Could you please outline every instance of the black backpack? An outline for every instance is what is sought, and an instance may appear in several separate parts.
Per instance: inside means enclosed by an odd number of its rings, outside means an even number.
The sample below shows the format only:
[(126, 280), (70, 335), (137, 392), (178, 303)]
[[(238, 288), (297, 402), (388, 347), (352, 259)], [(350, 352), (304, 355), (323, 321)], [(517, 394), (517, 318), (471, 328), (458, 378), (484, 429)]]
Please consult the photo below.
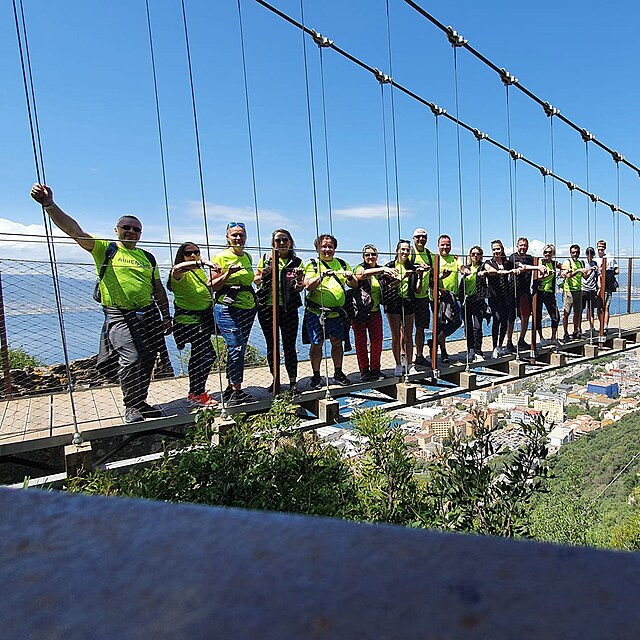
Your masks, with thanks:
[(344, 309), (349, 319), (358, 324), (367, 322), (371, 319), (374, 302), (371, 293), (371, 283), (369, 279), (364, 279), (358, 282), (358, 287), (354, 289), (348, 289), (345, 294), (345, 302)]

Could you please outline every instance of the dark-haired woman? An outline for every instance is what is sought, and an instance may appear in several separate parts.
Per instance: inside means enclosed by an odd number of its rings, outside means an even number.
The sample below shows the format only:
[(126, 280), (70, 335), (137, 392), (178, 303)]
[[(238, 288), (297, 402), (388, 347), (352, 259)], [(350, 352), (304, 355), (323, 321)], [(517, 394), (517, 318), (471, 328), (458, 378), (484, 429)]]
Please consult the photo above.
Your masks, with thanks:
[[(277, 271), (279, 286), (278, 306), (279, 324), (286, 372), (289, 378), (290, 392), (299, 393), (297, 382), (297, 371), (298, 363), (296, 341), (298, 333), (299, 317), (298, 310), (302, 304), (300, 292), (303, 288), (304, 271), (301, 259), (295, 254), (295, 243), (289, 231), (285, 229), (276, 229), (272, 234), (272, 245), (277, 251), (278, 258)], [(258, 319), (266, 341), (268, 364), (273, 375), (274, 346), (273, 329), (273, 302), (272, 287), (273, 267), (271, 254), (264, 254), (257, 265), (254, 281), (259, 287), (257, 292), (258, 306)]]
[(218, 329), (225, 342), (227, 349), (227, 363), (226, 372), (228, 387), (223, 393), (223, 398), (229, 407), (256, 400), (241, 389), (244, 375), (245, 353), (256, 312), (255, 294), (253, 288), (254, 273), (251, 256), (244, 251), (247, 237), (245, 224), (241, 222), (228, 222), (226, 232), (227, 248), (212, 258), (219, 270), (212, 276), (211, 285), (215, 295), (214, 315)]
[(503, 345), (509, 323), (515, 320), (515, 289), (512, 274), (517, 274), (518, 271), (511, 260), (507, 259), (503, 244), (499, 239), (491, 242), (492, 258), (485, 262), (484, 267), (487, 273), (488, 299), (492, 315), (492, 334), (493, 350), (492, 357), (496, 358), (506, 353)]
[(486, 310), (486, 273), (483, 262), (483, 251), (480, 246), (476, 245), (470, 248), (467, 265), (459, 270), (463, 276), (459, 291), (461, 299), (466, 330), (467, 356), (467, 363), (482, 361), (484, 357), (482, 350), (483, 335), (482, 330), (482, 324)]
[(421, 290), (421, 282), (417, 277), (414, 263), (410, 260), (411, 244), (408, 240), (401, 240), (397, 243), (395, 260), (391, 261), (386, 265), (390, 270), (389, 276), (384, 278), (384, 303), (392, 338), (392, 351), (396, 365), (394, 372), (394, 376), (401, 376), (406, 372), (412, 374), (418, 372), (413, 365), (413, 328), (415, 312), (415, 293)]
[(167, 288), (174, 293), (174, 326), (173, 333), (178, 349), (183, 350), (187, 343), (191, 345), (188, 367), (189, 384), (188, 401), (192, 406), (212, 407), (218, 404), (206, 390), (206, 382), (216, 357), (211, 338), (214, 328), (212, 296), (208, 285), (210, 279), (203, 267), (214, 267), (213, 263), (202, 259), (198, 245), (187, 241), (178, 248), (167, 284)]

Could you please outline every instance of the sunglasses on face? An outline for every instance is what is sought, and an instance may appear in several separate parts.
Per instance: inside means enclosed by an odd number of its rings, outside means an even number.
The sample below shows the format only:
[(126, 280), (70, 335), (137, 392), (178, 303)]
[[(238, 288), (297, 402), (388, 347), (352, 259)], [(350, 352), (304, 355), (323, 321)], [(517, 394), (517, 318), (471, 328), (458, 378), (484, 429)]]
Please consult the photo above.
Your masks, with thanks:
[(414, 235), (414, 238), (417, 239), (427, 239), (427, 236), (425, 235), (420, 234), (418, 235)]
[(185, 250), (184, 252), (184, 256), (189, 256), (200, 255), (200, 250)]
[(484, 254), (477, 252), (473, 252), (469, 254), (472, 256), (477, 257), (479, 257), (483, 255)]
[(544, 253), (543, 251), (544, 255), (550, 255), (553, 253), (550, 251), (544, 251)]
[(363, 256), (366, 257), (375, 257), (379, 254), (375, 253), (364, 253)]
[(234, 227), (239, 227), (246, 230), (246, 226), (245, 223), (241, 222), (229, 221), (227, 224), (227, 230)]
[(142, 230), (142, 228), (137, 226), (127, 225), (129, 224), (122, 224), (124, 225), (120, 225), (120, 228), (126, 231), (130, 231), (132, 230), (137, 233), (140, 233)]
[(275, 238), (274, 241), (276, 243), (285, 243), (289, 242), (289, 239), (285, 237), (283, 238)]

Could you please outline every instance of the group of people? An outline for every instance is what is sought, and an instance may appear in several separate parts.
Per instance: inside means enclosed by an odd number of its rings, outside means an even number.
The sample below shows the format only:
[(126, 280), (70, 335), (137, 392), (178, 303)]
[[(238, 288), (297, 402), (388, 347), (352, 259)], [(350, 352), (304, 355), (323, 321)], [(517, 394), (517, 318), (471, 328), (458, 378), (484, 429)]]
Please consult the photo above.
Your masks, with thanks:
[[(226, 387), (221, 396), (229, 407), (254, 400), (242, 388), (247, 343), (256, 315), (265, 338), (269, 367), (274, 370), (274, 317), (277, 321), (290, 391), (297, 394), (299, 311), (304, 304), (302, 341), (310, 345), (311, 378), (306, 388), (317, 389), (324, 384), (321, 372), (323, 344), (329, 340), (334, 382), (345, 386), (352, 383), (342, 369), (345, 344), (352, 328), (361, 382), (384, 378), (381, 368), (383, 333), (382, 308), (388, 319), (396, 376), (419, 373), (419, 368), (429, 366), (433, 343), (425, 338), (432, 314), (436, 316), (434, 340), (439, 351), (438, 362), (448, 363), (446, 340), (465, 323), (468, 361), (484, 360), (482, 323), (492, 320), (493, 358), (514, 351), (513, 336), (516, 314), (522, 323), (517, 343), (519, 350), (531, 349), (525, 339), (532, 310), (532, 276), (537, 271), (537, 318), (545, 306), (551, 320), (551, 341), (556, 341), (560, 316), (555, 297), (558, 277), (564, 278), (563, 324), (566, 340), (570, 339), (567, 323), (573, 311), (573, 338), (580, 335), (583, 304), (592, 329), (596, 311), (605, 329), (608, 324), (609, 306), (618, 271), (616, 260), (607, 256), (604, 240), (586, 251), (587, 261), (580, 260), (580, 247), (572, 245), (570, 259), (558, 265), (553, 245), (547, 245), (538, 265), (528, 251), (528, 239), (518, 238), (516, 253), (507, 257), (501, 240), (491, 242), (492, 258), (484, 260), (482, 247), (472, 246), (465, 260), (451, 253), (451, 237), (443, 233), (438, 239), (438, 255), (427, 249), (427, 229), (415, 228), (412, 241), (400, 239), (393, 260), (379, 265), (379, 252), (371, 243), (363, 246), (361, 262), (353, 268), (335, 253), (339, 243), (332, 234), (321, 234), (313, 242), (318, 255), (304, 264), (296, 254), (294, 238), (287, 229), (276, 229), (271, 235), (271, 251), (261, 256), (254, 270), (251, 256), (245, 250), (247, 235), (244, 222), (231, 221), (226, 224), (227, 248), (209, 259), (203, 256), (197, 243), (185, 242), (178, 248), (166, 286), (174, 294), (174, 315), (170, 313), (169, 301), (153, 255), (137, 247), (143, 227), (137, 216), (125, 215), (116, 222), (114, 243), (93, 237), (55, 203), (51, 187), (35, 183), (30, 193), (61, 230), (92, 254), (98, 274), (97, 293), (105, 314), (98, 366), (115, 365), (123, 394), (127, 423), (161, 415), (160, 409), (147, 403), (148, 389), (157, 352), (164, 346), (164, 336), (172, 332), (179, 350), (190, 344), (188, 402), (194, 406), (214, 407), (218, 402), (206, 391), (206, 382), (217, 356), (211, 337), (218, 334), (226, 344)], [(606, 296), (597, 295), (602, 259), (606, 258)], [(277, 301), (273, 294), (273, 282), (277, 283)], [(541, 322), (536, 328), (542, 340)]]

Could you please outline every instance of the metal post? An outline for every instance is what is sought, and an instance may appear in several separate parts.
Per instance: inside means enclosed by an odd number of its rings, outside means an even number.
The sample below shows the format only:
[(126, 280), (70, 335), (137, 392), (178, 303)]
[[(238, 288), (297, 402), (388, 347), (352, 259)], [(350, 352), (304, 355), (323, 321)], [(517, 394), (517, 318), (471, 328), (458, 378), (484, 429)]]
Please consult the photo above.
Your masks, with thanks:
[(438, 331), (438, 315), (439, 293), (439, 281), (440, 271), (439, 267), (440, 257), (439, 253), (433, 253), (433, 263), (432, 267), (433, 271), (433, 304), (432, 335), (431, 358), (432, 368), (435, 372), (437, 369), (437, 353), (438, 345), (437, 341)]
[[(533, 273), (533, 284), (532, 307), (532, 323), (531, 346), (532, 359), (535, 360), (535, 356), (537, 343), (537, 331), (541, 319), (538, 317), (537, 300), (540, 275), (539, 271), (536, 269)], [(539, 264), (539, 257), (533, 257), (533, 265), (537, 268)]]
[(1, 273), (0, 269), (0, 348), (4, 378), (4, 391), (6, 399), (12, 397), (12, 385), (11, 370), (9, 358), (9, 350), (6, 327), (4, 304), (2, 284)]
[(280, 283), (279, 254), (276, 248), (272, 246), (271, 259), (272, 268), (271, 272), (272, 284), (272, 324), (273, 358), (273, 392), (274, 396), (280, 393), (280, 363), (279, 332), (280, 320), (279, 305)]
[(601, 264), (600, 282), (599, 291), (600, 302), (599, 325), (599, 335), (601, 339), (604, 335), (605, 302), (606, 296), (605, 286), (606, 284), (606, 265), (607, 259), (603, 257)]
[(627, 309), (626, 313), (629, 314), (631, 313), (631, 300), (632, 280), (633, 258), (629, 256), (628, 261), (628, 275), (627, 298)]

